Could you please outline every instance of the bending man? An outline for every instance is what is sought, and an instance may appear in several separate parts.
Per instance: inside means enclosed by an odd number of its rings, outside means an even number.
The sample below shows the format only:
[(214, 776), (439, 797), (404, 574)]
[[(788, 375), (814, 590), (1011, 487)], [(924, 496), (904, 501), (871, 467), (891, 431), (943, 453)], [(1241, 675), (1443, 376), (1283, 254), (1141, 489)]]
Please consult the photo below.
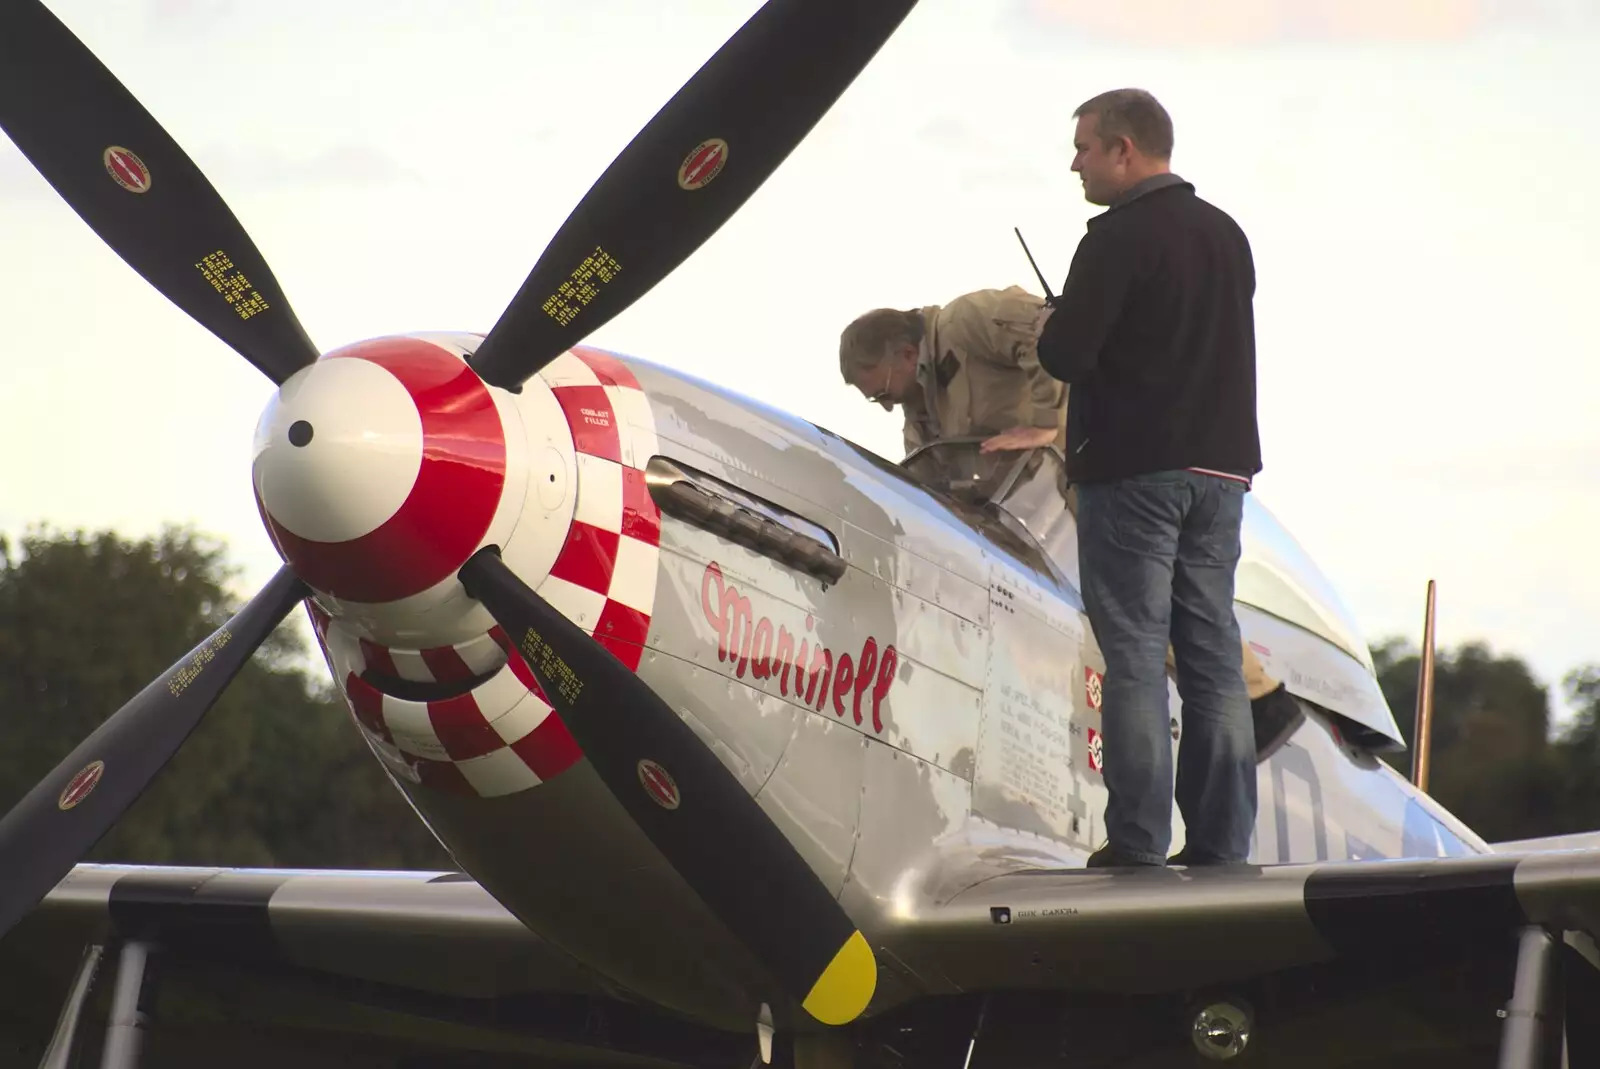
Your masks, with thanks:
[(870, 401), (891, 411), (898, 405), (904, 409), (904, 444), (907, 454), (930, 442), (958, 437), (986, 436), (981, 451), (1018, 450), (1065, 442), (1065, 386), (1040, 367), (1037, 354), (1038, 328), (1046, 310), (1043, 299), (1014, 286), (967, 293), (944, 304), (903, 311), (883, 308), (864, 313), (845, 328), (840, 338), (840, 369), (844, 379)]

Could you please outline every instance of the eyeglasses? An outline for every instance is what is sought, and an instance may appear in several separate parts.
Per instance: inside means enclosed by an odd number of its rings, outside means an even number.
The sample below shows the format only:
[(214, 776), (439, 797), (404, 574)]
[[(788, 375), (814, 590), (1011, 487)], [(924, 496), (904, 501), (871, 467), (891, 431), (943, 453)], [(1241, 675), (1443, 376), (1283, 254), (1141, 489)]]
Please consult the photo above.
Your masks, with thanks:
[(882, 387), (867, 398), (870, 403), (881, 404), (890, 399), (890, 388), (891, 370), (885, 366), (882, 371), (883, 381)]

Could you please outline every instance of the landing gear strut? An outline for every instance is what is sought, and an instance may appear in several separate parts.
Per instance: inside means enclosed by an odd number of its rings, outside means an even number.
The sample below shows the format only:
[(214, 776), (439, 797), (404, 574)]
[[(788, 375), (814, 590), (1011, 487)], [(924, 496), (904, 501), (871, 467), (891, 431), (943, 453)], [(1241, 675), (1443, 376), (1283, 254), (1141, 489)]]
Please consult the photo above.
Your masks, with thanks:
[(1498, 1064), (1499, 1069), (1558, 1069), (1563, 1063), (1562, 993), (1561, 960), (1562, 942), (1558, 935), (1540, 926), (1531, 926), (1522, 930), (1519, 941), (1513, 995), (1506, 1008), (1500, 1012), (1505, 1021)]
[[(100, 1069), (137, 1069), (147, 1017), (139, 1005), (148, 971), (150, 947), (142, 942), (131, 941), (121, 945), (109, 1016), (101, 1054)], [(39, 1069), (65, 1069), (74, 1062), (82, 1019), (95, 985), (105, 952), (103, 947), (95, 945), (86, 948), (51, 1039), (39, 1064)]]
[(146, 977), (150, 947), (143, 942), (132, 941), (122, 944), (100, 1069), (137, 1069), (147, 1018), (139, 1004)]
[(39, 1065), (39, 1069), (66, 1069), (71, 1064), (84, 1009), (92, 992), (104, 951), (102, 946), (92, 945), (85, 948), (84, 954), (58, 1018), (56, 1027)]

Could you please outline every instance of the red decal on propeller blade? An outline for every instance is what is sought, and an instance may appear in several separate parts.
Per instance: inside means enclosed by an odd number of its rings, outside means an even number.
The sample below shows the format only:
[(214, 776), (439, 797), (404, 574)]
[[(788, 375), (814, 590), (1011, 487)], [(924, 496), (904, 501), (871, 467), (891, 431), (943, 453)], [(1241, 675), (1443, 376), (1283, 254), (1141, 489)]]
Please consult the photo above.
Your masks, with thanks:
[(637, 765), (637, 771), (640, 782), (651, 799), (659, 805), (668, 810), (675, 810), (680, 805), (680, 798), (677, 786), (673, 779), (661, 765), (651, 759), (641, 759)]
[(717, 177), (725, 165), (729, 154), (728, 143), (720, 138), (711, 138), (697, 145), (684, 160), (678, 171), (678, 183), (682, 189), (691, 191), (703, 188)]
[(103, 761), (97, 759), (75, 774), (58, 797), (58, 808), (64, 811), (74, 808), (89, 796), (102, 778), (105, 766)]
[(130, 150), (121, 146), (113, 145), (106, 148), (103, 153), (103, 163), (109, 175), (121, 186), (128, 191), (141, 194), (147, 192), (151, 185), (151, 175), (149, 169), (140, 158)]

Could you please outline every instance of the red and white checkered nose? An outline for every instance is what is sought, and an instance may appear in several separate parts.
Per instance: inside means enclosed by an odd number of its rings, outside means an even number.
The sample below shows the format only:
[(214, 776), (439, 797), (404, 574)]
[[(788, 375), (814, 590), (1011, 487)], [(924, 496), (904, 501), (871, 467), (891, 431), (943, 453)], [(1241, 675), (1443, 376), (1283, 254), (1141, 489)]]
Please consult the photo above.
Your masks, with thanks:
[(389, 603), (423, 593), (453, 575), (479, 547), (499, 508), (507, 482), (507, 435), (501, 414), (488, 388), (456, 353), (424, 339), (399, 337), (362, 342), (330, 353), (285, 382), (257, 425), (253, 476), (258, 506), (276, 547), (300, 578), (318, 592), (343, 601), (371, 604)]

